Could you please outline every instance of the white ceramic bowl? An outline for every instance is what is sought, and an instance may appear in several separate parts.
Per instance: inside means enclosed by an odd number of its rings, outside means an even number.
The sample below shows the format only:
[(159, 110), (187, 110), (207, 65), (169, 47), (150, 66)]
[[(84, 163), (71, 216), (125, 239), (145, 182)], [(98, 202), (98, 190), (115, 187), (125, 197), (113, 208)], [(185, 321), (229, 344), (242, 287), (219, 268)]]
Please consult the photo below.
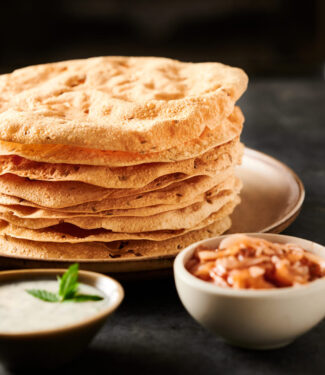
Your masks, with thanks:
[[(325, 316), (325, 277), (305, 285), (271, 290), (238, 290), (219, 287), (213, 284), (200, 280), (188, 272), (184, 266), (191, 256), (198, 245), (203, 245), (217, 247), (223, 238), (229, 236), (221, 236), (215, 238), (204, 240), (193, 244), (181, 251), (174, 262), (174, 275), (177, 289), (180, 299), (187, 310), (198, 322), (211, 331), (221, 336), (228, 342), (234, 345), (254, 349), (269, 349), (278, 348), (286, 345), (318, 324)], [(298, 244), (306, 250), (325, 258), (325, 248), (318, 244), (299, 238), (275, 234), (252, 233), (248, 235), (265, 239), (273, 242), (284, 243), (288, 242)]]
[[(118, 308), (124, 297), (124, 291), (121, 285), (115, 280), (107, 276), (97, 273), (80, 270), (78, 273), (79, 282), (92, 286), (98, 289), (105, 295), (109, 297), (109, 303), (105, 308), (101, 309), (92, 316), (79, 322), (52, 329), (17, 333), (0, 333), (0, 362), (10, 368), (23, 370), (31, 372), (36, 369), (45, 368), (52, 369), (72, 360), (79, 356), (102, 326), (110, 315)], [(66, 269), (35, 269), (33, 270), (17, 270), (0, 272), (0, 285), (3, 284), (28, 280), (51, 279), (56, 280), (58, 274), (62, 276)]]

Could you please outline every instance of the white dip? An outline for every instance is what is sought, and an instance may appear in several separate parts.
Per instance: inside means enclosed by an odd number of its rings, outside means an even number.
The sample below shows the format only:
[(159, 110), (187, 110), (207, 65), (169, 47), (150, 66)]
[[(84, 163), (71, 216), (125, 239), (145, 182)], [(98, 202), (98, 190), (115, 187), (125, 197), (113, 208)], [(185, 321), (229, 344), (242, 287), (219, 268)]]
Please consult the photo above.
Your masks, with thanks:
[(59, 287), (57, 280), (35, 280), (4, 284), (0, 286), (0, 333), (17, 333), (53, 329), (80, 322), (97, 314), (96, 313), (105, 308), (111, 303), (110, 299), (97, 289), (85, 284), (79, 284), (78, 292), (84, 294), (94, 294), (105, 298), (100, 301), (78, 302), (61, 302), (53, 303), (43, 301), (27, 293), (25, 289), (45, 289), (52, 292), (57, 293)]

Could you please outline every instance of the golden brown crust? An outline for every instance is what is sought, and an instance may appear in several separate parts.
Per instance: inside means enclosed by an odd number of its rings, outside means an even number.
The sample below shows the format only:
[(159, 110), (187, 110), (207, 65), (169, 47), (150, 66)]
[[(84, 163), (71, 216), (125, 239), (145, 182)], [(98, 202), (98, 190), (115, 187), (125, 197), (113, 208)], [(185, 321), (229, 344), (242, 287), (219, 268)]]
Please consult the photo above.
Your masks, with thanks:
[(191, 228), (187, 228), (171, 230), (154, 230), (136, 233), (120, 232), (113, 232), (105, 229), (87, 230), (73, 226), (64, 224), (62, 225), (39, 229), (30, 229), (14, 225), (4, 220), (0, 220), (0, 235), (8, 235), (12, 237), (36, 241), (47, 242), (64, 243), (68, 242), (71, 243), (92, 242), (96, 241), (103, 242), (111, 242), (119, 240), (143, 240), (160, 241), (179, 236), (191, 231), (199, 229), (206, 226), (231, 214), (236, 206), (240, 201), (239, 196), (232, 196), (224, 205), (207, 217)]
[(192, 231), (177, 237), (162, 241), (138, 240), (122, 241), (118, 241), (107, 243), (102, 242), (66, 243), (59, 243), (26, 240), (15, 238), (8, 235), (0, 235), (0, 256), (15, 256), (30, 259), (65, 260), (78, 261), (91, 260), (115, 262), (115, 261), (141, 259), (160, 256), (174, 256), (183, 248), (195, 242), (224, 233), (231, 225), (231, 221), (228, 216), (201, 229)]
[(218, 131), (206, 129), (199, 138), (190, 140), (179, 145), (160, 152), (137, 153), (118, 151), (113, 151), (97, 150), (88, 148), (63, 145), (38, 145), (22, 144), (0, 141), (0, 155), (18, 155), (31, 160), (39, 162), (90, 165), (115, 167), (137, 165), (146, 163), (169, 162), (173, 162), (187, 159), (199, 156), (211, 149), (219, 146), (232, 140), (240, 135), (242, 129), (244, 118), (239, 108), (236, 106), (234, 111), (227, 120), (221, 123)]
[(153, 215), (148, 215), (139, 217), (135, 216), (95, 217), (83, 216), (59, 218), (44, 218), (38, 219), (32, 218), (20, 218), (11, 214), (0, 213), (0, 219), (21, 227), (31, 229), (39, 229), (48, 228), (66, 223), (68, 223), (83, 229), (89, 230), (96, 229), (104, 229), (116, 232), (134, 233), (161, 230), (175, 230), (195, 227), (202, 221), (213, 213), (217, 211), (228, 202), (234, 200), (242, 185), (238, 182), (230, 189), (221, 191), (214, 195), (207, 197), (203, 200), (195, 203), (190, 202), (187, 206), (168, 211), (160, 212)]
[[(4, 199), (9, 198), (8, 204), (0, 204), (0, 214), (9, 215), (13, 215), (19, 218), (28, 219), (60, 219), (78, 217), (91, 217), (100, 218), (128, 216), (131, 217), (138, 217), (154, 215), (160, 213), (186, 207), (197, 202), (201, 202), (205, 199), (215, 195), (224, 190), (230, 190), (234, 189), (235, 184), (241, 184), (240, 180), (229, 173), (229, 177), (227, 177), (220, 183), (216, 185), (213, 181), (207, 185), (202, 184), (202, 186), (198, 188), (191, 188), (192, 184), (187, 190), (187, 194), (184, 195), (182, 200), (177, 202), (168, 204), (168, 198), (163, 203), (140, 207), (130, 208), (126, 204), (127, 208), (119, 208), (95, 212), (86, 212), (68, 211), (60, 209), (58, 210), (22, 205), (18, 199), (13, 203), (10, 201), (15, 198), (0, 196), (0, 203)], [(115, 200), (112, 202), (119, 207), (121, 207)], [(176, 197), (179, 197), (181, 193), (178, 191)], [(209, 189), (210, 185), (213, 187)]]
[(234, 169), (241, 161), (244, 148), (239, 139), (245, 117), (235, 103), (247, 87), (247, 76), (242, 70), (217, 63), (185, 63), (165, 58), (121, 57), (100, 57), (27, 67), (0, 77), (0, 254), (39, 259), (125, 261), (136, 258), (145, 259), (155, 256), (174, 255), (182, 248), (201, 239), (222, 233), (232, 225), (229, 216), (240, 201), (239, 194), (241, 183), (235, 176)]
[(5, 156), (0, 156), (0, 176), (8, 173), (34, 180), (45, 181), (76, 181), (107, 188), (121, 189), (132, 188), (141, 188), (157, 179), (167, 175), (176, 174), (183, 174), (189, 177), (196, 175), (215, 175), (215, 166), (219, 163), (218, 160), (222, 154), (228, 154), (230, 159), (236, 159), (238, 153), (242, 153), (238, 138), (235, 139), (221, 146), (212, 149), (198, 157), (176, 162), (162, 163), (148, 163), (134, 166), (110, 168), (112, 167), (66, 164), (34, 162), (15, 155)]
[[(67, 213), (103, 215), (109, 215), (114, 210), (120, 210), (144, 208), (155, 205), (165, 205), (182, 204), (194, 200), (197, 195), (202, 194), (222, 183), (234, 173), (233, 168), (228, 168), (212, 178), (208, 176), (198, 176), (174, 183), (161, 189), (133, 195), (117, 198), (107, 198), (100, 201), (87, 202), (87, 203), (57, 209), (53, 208), (47, 208), (53, 211), (59, 211), (64, 215)], [(0, 193), (0, 204), (9, 205), (13, 204), (22, 207), (28, 207), (48, 209), (45, 207), (20, 198), (3, 194)]]
[[(171, 185), (176, 188), (182, 180), (186, 186), (185, 181), (195, 178), (196, 173), (194, 168), (192, 176), (177, 173), (160, 177), (142, 188), (136, 189), (108, 189), (80, 182), (68, 181), (48, 181), (28, 180), (12, 174), (7, 174), (0, 176), (0, 193), (11, 196), (17, 197), (27, 201), (31, 201), (39, 206), (51, 208), (61, 208), (70, 207), (83, 204), (87, 204), (88, 209), (94, 212), (98, 207), (102, 210), (108, 209), (100, 203), (106, 199), (110, 200), (125, 197), (136, 196), (135, 199), (145, 199), (148, 195), (143, 196), (143, 193), (158, 191), (163, 200), (166, 199), (164, 187)], [(239, 144), (234, 156), (225, 153), (221, 155), (214, 161), (210, 165), (212, 175), (217, 179), (226, 170), (236, 165), (241, 160), (242, 148)], [(198, 177), (209, 177), (204, 175), (207, 173), (200, 172)]]
[(184, 63), (174, 60), (161, 58), (115, 57), (101, 57), (89, 59), (69, 61), (28, 67), (0, 77), (0, 140), (24, 144), (44, 144), (77, 146), (103, 150), (115, 150), (133, 152), (158, 152), (173, 147), (200, 136), (206, 128), (215, 129), (232, 113), (235, 102), (245, 90), (247, 85), (247, 76), (242, 70), (217, 63)]

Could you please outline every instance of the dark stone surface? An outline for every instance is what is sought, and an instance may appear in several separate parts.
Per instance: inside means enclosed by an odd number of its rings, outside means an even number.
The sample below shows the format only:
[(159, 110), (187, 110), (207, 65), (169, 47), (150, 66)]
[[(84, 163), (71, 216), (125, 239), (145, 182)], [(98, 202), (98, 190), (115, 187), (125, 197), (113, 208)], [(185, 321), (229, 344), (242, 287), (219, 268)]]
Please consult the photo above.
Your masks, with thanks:
[(246, 118), (242, 139), (246, 145), (275, 157), (290, 166), (299, 176), (305, 185), (306, 197), (300, 216), (284, 233), (290, 235), (306, 238), (325, 245), (325, 111), (325, 82), (304, 80), (272, 81), (259, 81), (251, 83), (247, 92), (242, 99), (240, 103)]
[[(119, 310), (108, 321), (80, 360), (55, 373), (152, 374), (205, 374), (240, 375), (261, 374), (265, 375), (284, 374), (325, 374), (325, 321), (308, 333), (286, 348), (270, 351), (249, 351), (231, 347), (199, 326), (186, 312), (179, 301), (172, 278), (123, 283), (126, 291), (126, 298)], [(243, 139), (248, 146), (272, 155), (292, 167), (302, 179), (306, 188), (306, 200), (299, 218), (284, 233), (306, 238), (325, 244), (325, 83), (313, 81), (275, 81), (257, 81), (250, 84), (248, 91), (240, 102), (246, 117)]]

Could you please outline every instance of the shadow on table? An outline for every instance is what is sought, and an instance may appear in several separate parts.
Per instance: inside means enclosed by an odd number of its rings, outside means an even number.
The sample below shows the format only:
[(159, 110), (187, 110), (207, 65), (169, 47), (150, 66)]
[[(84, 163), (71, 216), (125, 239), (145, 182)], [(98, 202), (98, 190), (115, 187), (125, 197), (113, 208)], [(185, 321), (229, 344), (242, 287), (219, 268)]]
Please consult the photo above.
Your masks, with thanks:
[[(274, 350), (258, 351), (247, 350), (235, 347), (227, 346), (228, 355), (233, 358), (236, 365), (237, 371), (232, 372), (230, 371), (225, 373), (245, 375), (247, 374), (279, 375), (286, 375), (290, 374), (301, 375), (325, 374), (325, 368), (324, 344), (325, 334), (325, 321), (308, 333), (295, 341), (287, 347)], [(238, 370), (241, 362), (243, 371)]]
[(323, 338), (325, 338), (325, 322), (311, 332), (287, 347), (282, 349), (266, 351), (253, 351), (232, 347), (222, 342), (222, 340), (208, 334), (207, 343), (215, 348), (209, 348), (209, 354), (201, 344), (198, 352), (194, 353), (193, 348), (188, 351), (184, 348), (179, 347), (177, 343), (170, 342), (168, 353), (164, 349), (160, 353), (154, 350), (150, 352), (150, 343), (145, 347), (134, 348), (130, 351), (130, 346), (104, 349), (90, 348), (82, 358), (68, 365), (60, 374), (83, 373), (98, 373), (103, 370), (110, 374), (128, 374), (132, 373), (144, 375), (149, 374), (159, 375), (186, 374), (248, 375), (252, 374), (275, 375), (285, 375), (293, 373), (297, 375), (309, 375), (325, 373), (325, 358), (323, 354)]
[[(172, 358), (169, 362), (167, 358), (159, 358), (153, 353), (147, 351), (133, 350), (131, 354), (126, 351), (110, 349), (105, 350), (94, 348), (89, 348), (88, 350), (80, 359), (73, 362), (58, 371), (57, 373), (64, 374), (84, 373), (90, 374), (94, 374), (102, 372), (109, 373), (110, 375), (117, 374), (139, 374), (143, 375), (148, 374), (157, 375), (162, 374), (166, 375), (175, 373), (177, 371), (177, 367)], [(182, 367), (180, 363), (178, 369), (180, 372)]]
[[(36, 368), (31, 372), (35, 375), (54, 374), (58, 374), (62, 375), (67, 374), (98, 374), (100, 373), (113, 375), (117, 374), (121, 375), (130, 373), (143, 375), (148, 374), (169, 374), (174, 373), (175, 366), (163, 360), (157, 362), (157, 358), (153, 359), (149, 352), (140, 352), (133, 351), (131, 356), (127, 351), (107, 349), (108, 350), (93, 348), (89, 348), (83, 355), (74, 361), (52, 370), (36, 369)], [(0, 365), (0, 375), (12, 375), (19, 374), (23, 375), (32, 373), (29, 371), (17, 370), (7, 370)]]
[[(325, 369), (325, 358), (323, 354), (323, 342), (321, 338), (325, 338), (325, 322), (288, 347), (276, 350), (264, 351), (253, 351), (236, 348), (223, 343), (221, 339), (206, 333), (207, 350), (201, 342), (195, 353), (192, 349), (181, 348), (177, 343), (170, 341), (168, 351), (162, 349), (161, 353), (156, 350), (151, 350), (151, 345), (137, 347), (126, 345), (111, 346), (106, 349), (91, 347), (77, 360), (53, 371), (46, 371), (47, 374), (93, 374), (106, 373), (111, 375), (118, 374), (164, 375), (181, 374), (248, 375), (254, 374), (273, 375), (285, 375), (289, 374), (302, 375), (323, 374)], [(8, 375), (13, 373), (0, 371), (0, 373)], [(33, 373), (38, 374), (37, 370)]]

